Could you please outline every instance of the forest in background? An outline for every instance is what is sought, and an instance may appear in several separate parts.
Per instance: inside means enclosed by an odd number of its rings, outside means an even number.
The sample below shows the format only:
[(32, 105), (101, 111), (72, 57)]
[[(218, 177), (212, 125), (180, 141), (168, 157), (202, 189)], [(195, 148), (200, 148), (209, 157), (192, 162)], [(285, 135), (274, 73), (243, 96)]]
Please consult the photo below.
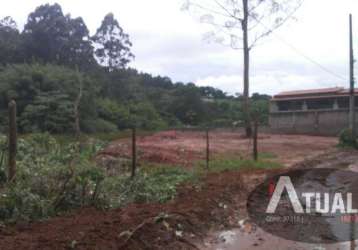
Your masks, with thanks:
[[(0, 21), (0, 132), (7, 129), (7, 112), (8, 102), (12, 99), (17, 101), (18, 124), (20, 133), (44, 132), (57, 133), (73, 133), (76, 129), (76, 119), (82, 132), (90, 133), (99, 132), (113, 132), (135, 126), (147, 130), (164, 129), (169, 127), (198, 126), (228, 127), (243, 124), (242, 96), (238, 94), (233, 96), (213, 87), (198, 87), (192, 83), (173, 82), (169, 77), (152, 75), (138, 71), (127, 66), (135, 57), (131, 51), (132, 44), (129, 37), (112, 14), (106, 15), (95, 34), (91, 35), (82, 17), (75, 18), (64, 14), (59, 4), (38, 6), (29, 16), (23, 30), (19, 30), (14, 20), (10, 17), (6, 17)], [(260, 113), (261, 123), (267, 123), (268, 103), (270, 96), (254, 93), (251, 98), (251, 108), (253, 113)]]

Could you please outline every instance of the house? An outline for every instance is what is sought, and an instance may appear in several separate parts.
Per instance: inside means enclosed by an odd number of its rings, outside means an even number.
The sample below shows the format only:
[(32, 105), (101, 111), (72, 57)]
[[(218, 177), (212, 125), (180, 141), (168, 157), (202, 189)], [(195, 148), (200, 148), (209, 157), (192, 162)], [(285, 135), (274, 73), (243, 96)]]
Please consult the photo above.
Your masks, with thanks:
[[(334, 88), (315, 89), (307, 90), (282, 92), (274, 96), (270, 101), (270, 111), (269, 122), (272, 133), (292, 133), (303, 134), (326, 135), (338, 135), (341, 130), (348, 127), (349, 116), (349, 90), (344, 88), (336, 87)], [(356, 109), (358, 106), (358, 97), (356, 97), (355, 101)], [(358, 96), (358, 89), (355, 89), (355, 95)], [(356, 114), (356, 124), (358, 121), (358, 114)]]

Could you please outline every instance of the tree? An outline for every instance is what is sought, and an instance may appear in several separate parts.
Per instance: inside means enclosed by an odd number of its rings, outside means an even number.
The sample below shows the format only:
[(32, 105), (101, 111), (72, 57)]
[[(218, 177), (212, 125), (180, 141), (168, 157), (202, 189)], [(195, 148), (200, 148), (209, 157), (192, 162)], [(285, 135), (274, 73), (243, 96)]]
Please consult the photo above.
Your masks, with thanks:
[(94, 56), (94, 48), (92, 47), (92, 43), (90, 39), (89, 31), (85, 23), (81, 17), (75, 18), (74, 19), (69, 15), (66, 16), (67, 22), (67, 35), (68, 39), (64, 48), (63, 55), (63, 64), (65, 65), (76, 66), (83, 70), (88, 70), (94, 67), (96, 63)]
[(205, 86), (207, 87), (200, 87), (200, 91), (202, 96), (207, 98), (222, 99), (226, 98), (226, 94), (221, 90), (211, 87)]
[(12, 18), (8, 16), (0, 20), (0, 64), (4, 65), (12, 63), (21, 62), (21, 37), (16, 22)]
[(69, 121), (73, 120), (73, 107), (72, 102), (69, 96), (58, 91), (52, 91), (48, 92), (41, 92), (35, 97), (34, 101), (30, 103), (25, 107), (24, 111), (21, 115), (20, 123), (20, 127), (24, 129), (25, 132), (33, 132), (48, 131), (54, 133), (63, 133), (73, 131), (73, 125)]
[(89, 36), (89, 32), (85, 24), (81, 18), (72, 19), (70, 15), (64, 15), (59, 4), (50, 5), (46, 4), (38, 7), (29, 16), (23, 32), (26, 55), (28, 61), (35, 59), (44, 63), (53, 63), (70, 66), (78, 66), (81, 68), (87, 68), (95, 63), (93, 55), (93, 48)]
[(251, 136), (250, 114), (249, 95), (249, 79), (250, 51), (262, 38), (266, 37), (292, 17), (292, 16), (301, 5), (303, 0), (187, 0), (183, 7), (185, 10), (191, 10), (199, 13), (201, 22), (213, 25), (214, 31), (206, 34), (206, 38), (229, 46), (234, 49), (243, 49), (243, 107), (245, 115), (246, 136)]
[(108, 13), (105, 17), (101, 25), (97, 30), (96, 34), (92, 38), (92, 40), (95, 45), (95, 55), (98, 61), (102, 66), (107, 67), (111, 72), (115, 69), (124, 68), (134, 57), (130, 50), (132, 44), (129, 39), (129, 35), (125, 33), (117, 21), (112, 13)]
[(60, 5), (56, 4), (52, 5), (47, 4), (37, 7), (35, 11), (29, 14), (27, 22), (25, 25), (23, 33), (25, 41), (25, 45), (26, 55), (29, 60), (36, 59), (46, 63), (57, 62), (61, 59), (61, 52), (64, 47), (66, 40), (66, 19), (63, 13)]
[(0, 114), (7, 109), (7, 101), (14, 99), (17, 103), (17, 111), (19, 119), (19, 132), (47, 131), (60, 133), (65, 132), (76, 132), (78, 123), (87, 120), (96, 118), (96, 113), (93, 113), (96, 109), (94, 100), (97, 93), (95, 82), (86, 75), (74, 70), (60, 66), (33, 64), (23, 64), (19, 65), (15, 64), (10, 66), (4, 67), (0, 73)]
[(204, 102), (202, 101), (199, 88), (197, 88), (194, 84), (190, 83), (184, 86), (180, 86), (173, 92), (173, 102), (169, 105), (168, 110), (176, 116), (182, 123), (190, 125), (197, 125), (204, 121), (206, 117), (206, 107)]

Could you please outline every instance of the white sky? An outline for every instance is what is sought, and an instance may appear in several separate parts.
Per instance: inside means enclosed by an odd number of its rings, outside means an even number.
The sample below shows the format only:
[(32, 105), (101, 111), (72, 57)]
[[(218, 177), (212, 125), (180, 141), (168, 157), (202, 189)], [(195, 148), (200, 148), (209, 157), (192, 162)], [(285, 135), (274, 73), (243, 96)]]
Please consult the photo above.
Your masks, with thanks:
[[(21, 28), (24, 24), (28, 14), (41, 4), (57, 2), (62, 6), (64, 13), (70, 13), (73, 17), (82, 16), (93, 35), (106, 13), (113, 12), (120, 24), (129, 35), (133, 43), (133, 51), (136, 56), (135, 60), (131, 65), (139, 70), (157, 75), (169, 76), (173, 81), (194, 82), (199, 85), (208, 85), (216, 87), (230, 93), (242, 92), (242, 53), (219, 45), (203, 41), (203, 35), (209, 28), (201, 24), (187, 12), (180, 11), (182, 0), (62, 0), (54, 1), (32, 0), (3, 1), (0, 10), (0, 17), (11, 15)], [(343, 78), (348, 78), (348, 14), (353, 13), (356, 54), (358, 59), (358, 0), (305, 0), (304, 4), (296, 14), (297, 21), (291, 21), (265, 40), (263, 44), (253, 50), (251, 56), (251, 93), (256, 92), (272, 94), (282, 91), (289, 90), (339, 86), (348, 86), (348, 82), (326, 72), (280, 41), (277, 36), (283, 39), (307, 56)]]

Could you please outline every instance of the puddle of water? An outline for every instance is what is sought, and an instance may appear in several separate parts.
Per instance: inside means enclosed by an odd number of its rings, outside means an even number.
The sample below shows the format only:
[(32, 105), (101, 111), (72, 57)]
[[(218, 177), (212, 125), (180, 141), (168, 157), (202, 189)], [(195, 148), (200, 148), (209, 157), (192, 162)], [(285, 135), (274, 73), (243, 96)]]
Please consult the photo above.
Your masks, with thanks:
[(291, 241), (280, 238), (267, 233), (262, 230), (258, 228), (251, 232), (247, 232), (242, 229), (238, 229), (219, 232), (215, 233), (204, 242), (198, 249), (215, 250), (282, 250), (350, 250), (350, 242), (346, 242), (342, 243), (321, 245), (304, 243)]

